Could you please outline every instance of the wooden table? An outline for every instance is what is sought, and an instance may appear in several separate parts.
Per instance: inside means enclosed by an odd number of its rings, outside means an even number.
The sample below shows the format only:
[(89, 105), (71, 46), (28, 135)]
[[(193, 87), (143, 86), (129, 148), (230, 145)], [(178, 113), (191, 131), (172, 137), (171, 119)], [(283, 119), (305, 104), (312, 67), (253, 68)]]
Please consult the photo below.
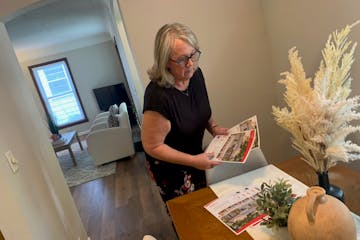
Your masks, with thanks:
[[(172, 219), (180, 240), (197, 239), (197, 240), (208, 239), (214, 240), (221, 239), (234, 239), (251, 240), (251, 237), (246, 231), (237, 236), (229, 230), (218, 220), (207, 211), (203, 206), (209, 202), (217, 198), (214, 192), (208, 187), (192, 193), (167, 201), (167, 205)], [(329, 170), (330, 183), (342, 188), (345, 196), (345, 203), (351, 211), (360, 216), (360, 173), (356, 172), (349, 168), (344, 166), (335, 166)], [(303, 161), (298, 158), (293, 159), (281, 162), (274, 165), (309, 186), (317, 185), (317, 176), (313, 170)]]
[(77, 164), (75, 157), (71, 148), (71, 145), (76, 137), (77, 140), (82, 151), (83, 149), (83, 147), (80, 140), (78, 135), (76, 131), (72, 131), (68, 132), (61, 134), (61, 138), (55, 141), (52, 141), (52, 145), (56, 153), (57, 152), (64, 150), (68, 150), (69, 152), (74, 165), (76, 166)]

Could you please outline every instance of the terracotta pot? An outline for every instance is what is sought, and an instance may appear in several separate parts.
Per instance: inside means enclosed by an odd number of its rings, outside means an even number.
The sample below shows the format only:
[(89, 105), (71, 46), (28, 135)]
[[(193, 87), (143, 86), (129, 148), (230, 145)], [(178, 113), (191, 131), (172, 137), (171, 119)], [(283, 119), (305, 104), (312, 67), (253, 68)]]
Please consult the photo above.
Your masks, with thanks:
[(310, 240), (331, 240), (335, 239), (340, 240), (356, 240), (356, 227), (350, 212), (348, 208), (339, 200), (329, 195), (326, 195), (325, 190), (320, 187), (316, 186), (308, 189), (307, 191), (307, 195), (301, 198), (295, 202), (290, 210), (288, 221), (288, 230), (290, 235), (293, 240), (301, 240), (305, 239)]

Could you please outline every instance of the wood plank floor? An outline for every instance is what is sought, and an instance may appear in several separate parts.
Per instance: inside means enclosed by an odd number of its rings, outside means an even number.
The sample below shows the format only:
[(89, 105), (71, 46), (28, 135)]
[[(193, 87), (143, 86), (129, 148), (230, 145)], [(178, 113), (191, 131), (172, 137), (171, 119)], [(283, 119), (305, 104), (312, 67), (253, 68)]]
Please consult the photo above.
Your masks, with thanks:
[(149, 176), (145, 167), (145, 156), (143, 152), (137, 152), (134, 158), (127, 158), (117, 161), (117, 170), (115, 174), (80, 185), (70, 188), (73, 197), (88, 235), (93, 240), (141, 240), (144, 235), (149, 234), (155, 237), (159, 240), (178, 240), (172, 225), (171, 221), (167, 213), (165, 205), (162, 200), (155, 185)]

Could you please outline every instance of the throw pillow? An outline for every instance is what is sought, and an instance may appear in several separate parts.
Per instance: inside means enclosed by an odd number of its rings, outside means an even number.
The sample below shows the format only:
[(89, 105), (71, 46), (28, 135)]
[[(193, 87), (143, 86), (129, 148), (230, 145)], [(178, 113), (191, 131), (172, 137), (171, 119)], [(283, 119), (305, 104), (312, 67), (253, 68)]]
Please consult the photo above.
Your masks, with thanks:
[(118, 127), (119, 125), (119, 121), (117, 116), (115, 116), (119, 113), (119, 109), (117, 105), (115, 104), (114, 104), (110, 106), (109, 109), (108, 126), (111, 127)]
[(114, 115), (119, 113), (119, 109), (117, 105), (115, 104), (114, 104), (109, 107), (109, 111), (110, 115)]
[(108, 126), (111, 127), (119, 127), (119, 121), (116, 115), (115, 114), (113, 115), (114, 114), (109, 114), (108, 121)]

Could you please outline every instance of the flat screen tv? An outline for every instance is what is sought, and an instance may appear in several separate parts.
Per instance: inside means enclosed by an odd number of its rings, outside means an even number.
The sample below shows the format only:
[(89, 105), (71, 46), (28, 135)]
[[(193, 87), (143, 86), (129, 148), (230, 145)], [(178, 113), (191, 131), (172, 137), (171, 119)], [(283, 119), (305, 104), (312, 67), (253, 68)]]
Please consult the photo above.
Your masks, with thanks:
[(104, 111), (108, 111), (109, 107), (114, 104), (115, 104), (119, 105), (120, 103), (125, 102), (128, 107), (131, 106), (128, 95), (127, 94), (123, 83), (118, 83), (120, 84), (111, 85), (94, 89), (93, 90), (95, 96), (100, 110)]
[(131, 125), (133, 126), (137, 124), (136, 118), (130, 102), (129, 98), (125, 89), (124, 83), (118, 83), (120, 84), (116, 84), (98, 88), (94, 89), (93, 90), (95, 96), (100, 110), (104, 111), (108, 111), (109, 107), (114, 104), (120, 105), (123, 102), (125, 102), (127, 106), (128, 110), (129, 118)]

